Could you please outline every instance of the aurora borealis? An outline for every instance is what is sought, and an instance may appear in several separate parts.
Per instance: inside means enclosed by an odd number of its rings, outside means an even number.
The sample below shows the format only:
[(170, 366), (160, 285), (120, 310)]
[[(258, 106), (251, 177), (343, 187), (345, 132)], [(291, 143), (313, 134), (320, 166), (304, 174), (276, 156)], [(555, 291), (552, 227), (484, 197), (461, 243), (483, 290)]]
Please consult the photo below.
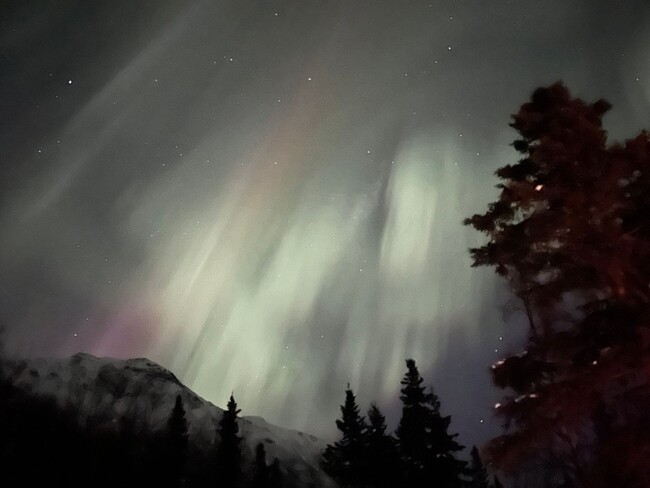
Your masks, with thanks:
[(536, 87), (560, 79), (585, 99), (607, 98), (615, 107), (605, 123), (613, 138), (646, 125), (650, 111), (650, 9), (646, 2), (597, 2), (259, 1), (233, 2), (67, 2), (3, 6), (0, 24), (1, 194), (0, 318), (7, 325), (6, 348), (15, 355), (65, 355), (81, 351), (119, 357), (147, 356), (165, 366), (199, 394), (221, 406), (233, 390), (244, 414), (329, 437), (348, 381), (364, 406), (374, 399), (390, 413), (406, 357), (413, 357), (436, 389), (464, 443), (477, 442), (494, 432), (490, 413), (495, 395), (486, 370), (502, 349), (514, 348), (521, 334), (516, 308), (490, 270), (471, 268), (467, 249), (481, 238), (460, 223), (495, 197), (493, 170), (515, 158), (508, 118)]

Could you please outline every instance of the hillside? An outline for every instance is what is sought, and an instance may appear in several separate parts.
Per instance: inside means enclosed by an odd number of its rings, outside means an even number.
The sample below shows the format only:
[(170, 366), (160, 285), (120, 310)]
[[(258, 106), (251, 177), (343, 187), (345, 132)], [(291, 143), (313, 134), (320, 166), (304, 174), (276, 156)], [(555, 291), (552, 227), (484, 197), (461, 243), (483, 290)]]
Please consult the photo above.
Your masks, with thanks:
[[(96, 357), (81, 353), (65, 359), (40, 359), (8, 361), (5, 367), (6, 373), (13, 379), (15, 386), (26, 392), (45, 397), (54, 397), (60, 406), (71, 406), (81, 413), (81, 424), (89, 416), (111, 422), (125, 418), (156, 431), (165, 426), (173, 407), (176, 396), (181, 395), (185, 407), (191, 450), (203, 457), (209, 457), (214, 448), (217, 425), (223, 414), (223, 410), (202, 398), (185, 386), (168, 370), (145, 358), (122, 360)], [(244, 457), (246, 463), (253, 463), (255, 446), (260, 442), (264, 443), (269, 461), (277, 457), (289, 483), (301, 486), (326, 487), (337, 486), (319, 469), (320, 455), (326, 443), (312, 435), (271, 425), (260, 417), (242, 417), (240, 421), (240, 433), (244, 439)]]

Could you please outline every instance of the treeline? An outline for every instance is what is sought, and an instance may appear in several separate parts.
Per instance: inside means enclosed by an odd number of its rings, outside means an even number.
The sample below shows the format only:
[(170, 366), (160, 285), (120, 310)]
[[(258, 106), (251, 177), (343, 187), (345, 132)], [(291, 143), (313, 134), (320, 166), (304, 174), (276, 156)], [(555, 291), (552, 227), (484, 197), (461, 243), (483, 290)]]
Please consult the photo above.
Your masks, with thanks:
[(31, 486), (119, 488), (151, 487), (162, 488), (197, 487), (240, 488), (289, 488), (277, 459), (267, 463), (264, 445), (259, 443), (254, 460), (242, 449), (237, 420), (239, 411), (232, 395), (216, 431), (216, 441), (210, 450), (202, 450), (190, 442), (182, 397), (178, 395), (164, 428), (155, 431), (137, 419), (96, 417), (83, 415), (72, 405), (62, 407), (52, 398), (34, 395), (14, 386), (10, 378), (2, 377), (0, 381), (0, 480), (12, 480), (14, 486)]
[(421, 488), (434, 486), (441, 488), (498, 488), (502, 486), (496, 475), (491, 483), (476, 446), (471, 451), (471, 464), (457, 458), (458, 454), (465, 448), (456, 441), (457, 434), (448, 433), (451, 417), (441, 415), (440, 402), (436, 394), (422, 386), (423, 380), (413, 359), (407, 359), (407, 370), (401, 382), (402, 417), (394, 434), (387, 433), (385, 418), (376, 404), (372, 404), (367, 413), (367, 419), (362, 416), (354, 394), (349, 385), (345, 392), (345, 401), (341, 408), (341, 418), (335, 422), (341, 433), (341, 439), (327, 447), (323, 454), (322, 464), (325, 471), (346, 488), (381, 488), (404, 487)]

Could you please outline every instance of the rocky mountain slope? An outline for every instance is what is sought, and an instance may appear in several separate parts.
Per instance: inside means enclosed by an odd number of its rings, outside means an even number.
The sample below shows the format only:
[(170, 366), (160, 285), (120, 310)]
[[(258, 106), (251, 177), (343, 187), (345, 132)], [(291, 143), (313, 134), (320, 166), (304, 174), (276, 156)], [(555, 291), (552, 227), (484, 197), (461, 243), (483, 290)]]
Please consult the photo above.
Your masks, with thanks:
[[(223, 410), (200, 397), (180, 382), (170, 371), (147, 359), (118, 360), (109, 358), (100, 358), (81, 353), (65, 359), (36, 359), (6, 362), (6, 373), (12, 377), (16, 386), (37, 395), (52, 396), (63, 406), (70, 405), (78, 409), (83, 415), (91, 415), (113, 421), (125, 417), (145, 424), (156, 430), (165, 426), (174, 404), (176, 396), (181, 394), (185, 408), (191, 445), (207, 456), (214, 445), (217, 425), (223, 414)], [(240, 435), (244, 437), (245, 459), (252, 461), (256, 445), (260, 442), (264, 443), (269, 461), (277, 457), (289, 480), (306, 487), (335, 487), (335, 483), (319, 469), (320, 454), (326, 445), (323, 441), (312, 435), (271, 425), (260, 417), (242, 417), (240, 421)]]

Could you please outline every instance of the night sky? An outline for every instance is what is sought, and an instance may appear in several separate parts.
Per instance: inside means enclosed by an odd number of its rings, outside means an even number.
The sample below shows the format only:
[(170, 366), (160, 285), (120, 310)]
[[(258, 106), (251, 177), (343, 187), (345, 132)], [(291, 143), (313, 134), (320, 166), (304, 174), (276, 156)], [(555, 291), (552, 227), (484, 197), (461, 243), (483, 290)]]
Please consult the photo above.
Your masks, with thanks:
[(197, 393), (223, 407), (232, 390), (245, 415), (263, 415), (268, 421), (332, 438), (345, 385), (349, 382), (364, 409), (375, 399), (394, 424), (399, 414), (397, 392), (406, 357), (413, 357), (441, 399), (463, 444), (481, 443), (499, 430), (490, 413), (500, 393), (490, 386), (489, 365), (507, 352), (516, 351), (525, 331), (521, 311), (491, 269), (471, 269), (467, 248), (483, 242), (480, 235), (460, 223), (496, 197), (494, 169), (517, 160), (509, 118), (537, 87), (563, 79), (573, 93), (591, 101), (604, 96), (615, 106), (604, 121), (614, 139), (634, 134), (650, 122), (650, 1), (378, 1), (346, 0), (161, 2), (155, 1), (0, 2), (0, 312), (8, 353), (30, 356), (64, 356), (80, 351), (123, 358), (146, 356), (168, 368)]

